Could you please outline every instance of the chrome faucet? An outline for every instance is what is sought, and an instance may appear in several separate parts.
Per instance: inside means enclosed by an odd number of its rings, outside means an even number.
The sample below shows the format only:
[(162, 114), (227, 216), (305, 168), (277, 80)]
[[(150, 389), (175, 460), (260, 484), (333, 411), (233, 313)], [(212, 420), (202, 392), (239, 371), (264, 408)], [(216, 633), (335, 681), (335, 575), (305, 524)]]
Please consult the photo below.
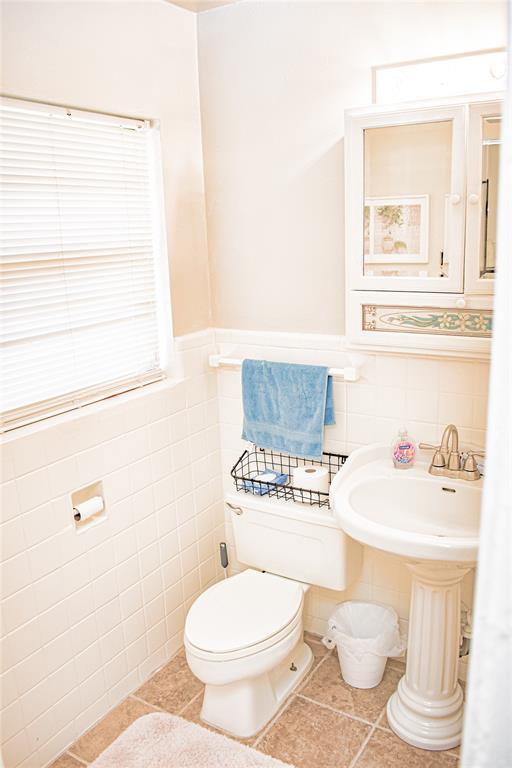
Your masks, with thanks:
[(459, 448), (458, 430), (454, 424), (448, 424), (443, 433), (440, 446), (435, 446), (424, 443), (419, 444), (419, 449), (429, 449), (434, 451), (433, 457), (429, 469), (429, 473), (435, 476), (443, 476), (463, 479), (468, 480), (478, 480), (481, 476), (474, 456), (484, 456), (483, 452), (475, 453), (469, 450), (464, 461), (462, 463)]

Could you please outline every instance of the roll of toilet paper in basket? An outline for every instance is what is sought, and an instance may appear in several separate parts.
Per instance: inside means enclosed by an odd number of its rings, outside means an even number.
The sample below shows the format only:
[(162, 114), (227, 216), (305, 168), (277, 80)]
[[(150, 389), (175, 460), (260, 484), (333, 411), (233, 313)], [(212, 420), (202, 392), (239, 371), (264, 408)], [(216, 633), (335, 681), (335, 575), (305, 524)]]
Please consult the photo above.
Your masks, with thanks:
[(329, 472), (328, 468), (321, 466), (299, 466), (292, 470), (293, 486), (317, 492), (328, 493), (329, 489)]

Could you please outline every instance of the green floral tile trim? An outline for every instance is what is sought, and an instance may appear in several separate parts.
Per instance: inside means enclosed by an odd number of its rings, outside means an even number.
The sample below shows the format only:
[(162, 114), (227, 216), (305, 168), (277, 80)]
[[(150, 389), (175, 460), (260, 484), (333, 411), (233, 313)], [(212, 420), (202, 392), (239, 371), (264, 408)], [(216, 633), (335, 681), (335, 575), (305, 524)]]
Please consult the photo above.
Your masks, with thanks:
[(459, 310), (433, 308), (429, 307), (417, 308), (397, 306), (363, 305), (362, 329), (368, 331), (389, 331), (405, 333), (421, 333), (488, 338), (492, 335), (492, 311), (488, 310), (469, 309)]

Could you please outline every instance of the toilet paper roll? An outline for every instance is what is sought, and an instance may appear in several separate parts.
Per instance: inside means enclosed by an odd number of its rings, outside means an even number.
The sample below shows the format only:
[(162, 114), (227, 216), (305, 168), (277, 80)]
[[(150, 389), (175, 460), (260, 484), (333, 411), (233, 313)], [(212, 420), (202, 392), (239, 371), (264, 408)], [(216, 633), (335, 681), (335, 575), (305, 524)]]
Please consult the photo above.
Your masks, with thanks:
[(293, 486), (308, 490), (326, 493), (329, 491), (329, 471), (326, 467), (318, 466), (299, 466), (293, 470)]
[(82, 503), (78, 504), (73, 508), (74, 518), (77, 521), (85, 521), (93, 515), (103, 511), (104, 507), (104, 503), (101, 496), (94, 496)]

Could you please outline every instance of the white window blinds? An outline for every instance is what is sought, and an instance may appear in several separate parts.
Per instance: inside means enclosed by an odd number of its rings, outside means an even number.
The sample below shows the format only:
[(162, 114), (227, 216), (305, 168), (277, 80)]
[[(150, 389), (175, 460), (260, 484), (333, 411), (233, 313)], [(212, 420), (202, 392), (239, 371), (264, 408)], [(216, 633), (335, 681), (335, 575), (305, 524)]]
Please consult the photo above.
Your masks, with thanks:
[(156, 273), (165, 270), (160, 186), (155, 130), (143, 122), (3, 99), (0, 103), (1, 193), (1, 406), (3, 429), (9, 429), (162, 378), (164, 342), (159, 338), (159, 328), (170, 313), (157, 298)]

